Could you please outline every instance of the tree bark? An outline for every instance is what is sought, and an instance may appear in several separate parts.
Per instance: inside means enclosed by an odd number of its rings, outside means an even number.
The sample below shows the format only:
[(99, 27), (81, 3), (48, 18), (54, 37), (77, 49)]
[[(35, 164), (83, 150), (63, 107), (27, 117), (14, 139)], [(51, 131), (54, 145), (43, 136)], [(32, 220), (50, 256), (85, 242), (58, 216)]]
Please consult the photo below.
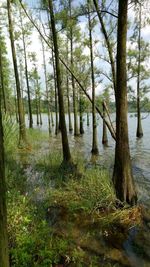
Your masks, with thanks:
[(116, 75), (115, 62), (113, 57), (113, 53), (111, 45), (108, 34), (107, 33), (104, 22), (102, 17), (101, 12), (98, 5), (98, 1), (97, 0), (93, 0), (97, 14), (101, 25), (101, 29), (105, 39), (106, 45), (107, 47), (110, 60), (112, 74), (113, 82), (114, 91), (116, 91)]
[(136, 135), (139, 139), (140, 138), (143, 136), (142, 124), (141, 121), (141, 117), (140, 100), (140, 80), (141, 64), (141, 4), (139, 3), (140, 8), (139, 13), (139, 21), (138, 38), (138, 61), (137, 78), (137, 130)]
[(102, 140), (102, 144), (107, 146), (108, 145), (107, 130), (107, 129), (105, 121), (106, 114), (105, 105), (103, 101), (103, 119), (104, 117), (103, 122), (103, 133)]
[(83, 120), (83, 112), (82, 99), (82, 92), (80, 88), (80, 96), (78, 97), (80, 97), (79, 101), (79, 105), (80, 117), (80, 133), (81, 135), (84, 134)]
[[(73, 96), (73, 103), (74, 119), (74, 135), (77, 136), (79, 135), (78, 117), (77, 106), (76, 93), (75, 84), (75, 80), (73, 75), (71, 75), (72, 84)], [(73, 70), (74, 65), (73, 54), (73, 28), (71, 24), (70, 29), (70, 45), (71, 61), (71, 69)], [(70, 15), (69, 13), (70, 19), (72, 15), (72, 11), (71, 2), (73, 0), (69, 0), (69, 11)]]
[(45, 53), (45, 49), (44, 44), (42, 38), (41, 39), (42, 48), (43, 58), (44, 74), (45, 80), (46, 96), (47, 104), (47, 108), (48, 124), (49, 134), (50, 136), (52, 131), (51, 129), (51, 125), (50, 114), (50, 110), (49, 95), (48, 88), (47, 77), (47, 73), (46, 62)]
[[(59, 55), (59, 58), (60, 62), (64, 65), (68, 72), (69, 73), (73, 76), (76, 82), (84, 93), (85, 95), (92, 104), (92, 100), (88, 93), (74, 73), (64, 61)], [(20, 3), (26, 15), (38, 32), (48, 46), (49, 47), (54, 51), (53, 47), (50, 44), (45, 37), (41, 32), (37, 25), (36, 24), (28, 13), (21, 1), (22, 0), (19, 0)], [(105, 122), (110, 133), (113, 139), (116, 140), (116, 135), (115, 130), (112, 126), (112, 124), (111, 126), (107, 120)], [(99, 108), (96, 105), (96, 109), (101, 118), (103, 119), (103, 116)]]
[[(69, 80), (68, 73), (66, 70), (67, 80), (66, 84), (67, 88), (67, 97), (68, 109), (68, 113), (69, 127), (69, 132), (72, 132), (73, 130), (72, 125), (71, 114), (70, 99)], [(68, 45), (68, 37), (67, 40), (67, 64), (69, 64), (68, 56), (69, 52)]]
[(37, 124), (38, 126), (39, 124), (39, 110), (38, 99), (38, 95), (36, 89), (35, 90), (35, 98), (36, 110)]
[(40, 94), (38, 100), (39, 104), (38, 107), (39, 105), (39, 109), (40, 121), (40, 125), (42, 125), (42, 120), (41, 107), (41, 97)]
[(128, 0), (119, 0), (118, 21), (117, 49), (117, 76), (116, 99), (116, 141), (115, 156), (115, 160), (113, 176), (113, 181), (116, 193), (117, 198), (122, 202), (126, 202), (132, 205), (136, 203), (137, 199), (133, 178), (130, 155), (128, 134), (127, 111), (127, 85), (126, 62), (126, 51), (127, 29), (127, 16)]
[(91, 152), (96, 155), (100, 152), (98, 150), (97, 133), (97, 124), (96, 117), (95, 100), (95, 84), (94, 69), (94, 65), (93, 48), (92, 31), (91, 17), (90, 12), (90, 1), (88, 0), (88, 14), (89, 32), (89, 40), (90, 54), (91, 72), (92, 91), (92, 123), (93, 129), (92, 144), (92, 148)]
[(19, 145), (20, 147), (25, 146), (27, 145), (26, 132), (24, 116), (23, 111), (23, 105), (21, 95), (21, 90), (19, 77), (17, 61), (16, 52), (14, 41), (13, 25), (12, 20), (11, 11), (11, 7), (10, 0), (7, 0), (8, 19), (9, 25), (9, 32), (10, 36), (11, 46), (13, 61), (15, 77), (16, 84), (17, 98), (18, 109), (19, 123)]
[(91, 125), (90, 124), (89, 117), (89, 112), (87, 110), (87, 126)]
[(7, 227), (7, 216), (6, 197), (6, 190), (5, 175), (4, 156), (4, 147), (3, 134), (2, 119), (1, 104), (2, 92), (0, 92), (0, 267), (9, 267), (9, 263), (8, 246)]
[(57, 85), (58, 91), (59, 109), (59, 115), (61, 123), (61, 130), (62, 140), (63, 154), (63, 158), (64, 162), (68, 162), (68, 164), (71, 160), (71, 157), (69, 145), (68, 140), (66, 124), (65, 117), (64, 101), (63, 97), (63, 93), (61, 85), (61, 75), (60, 70), (59, 53), (57, 39), (57, 37), (55, 25), (55, 19), (53, 9), (53, 2), (54, 1), (50, 0), (47, 2), (49, 3), (49, 7), (51, 19), (51, 24), (53, 40), (55, 57), (56, 71)]
[(56, 66), (53, 52), (52, 50), (52, 60), (53, 68), (54, 80), (55, 96), (55, 134), (57, 135), (59, 132), (59, 127), (58, 112), (58, 90), (57, 83), (56, 79), (57, 81), (56, 72)]
[(25, 36), (23, 30), (23, 25), (21, 11), (20, 13), (20, 18), (22, 30), (22, 39), (23, 43), (24, 59), (25, 72), (26, 84), (27, 89), (28, 101), (29, 117), (29, 128), (33, 128), (33, 124), (32, 111), (31, 101), (30, 90), (29, 80), (28, 73), (28, 67), (27, 56), (26, 47)]

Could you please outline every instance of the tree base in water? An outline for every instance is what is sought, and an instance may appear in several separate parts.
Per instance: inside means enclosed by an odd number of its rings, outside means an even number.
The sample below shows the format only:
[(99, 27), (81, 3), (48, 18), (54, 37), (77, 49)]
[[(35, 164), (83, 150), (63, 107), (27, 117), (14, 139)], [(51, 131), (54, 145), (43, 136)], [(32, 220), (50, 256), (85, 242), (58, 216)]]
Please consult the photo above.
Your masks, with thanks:
[(98, 148), (92, 148), (91, 153), (94, 155), (99, 155), (99, 151)]

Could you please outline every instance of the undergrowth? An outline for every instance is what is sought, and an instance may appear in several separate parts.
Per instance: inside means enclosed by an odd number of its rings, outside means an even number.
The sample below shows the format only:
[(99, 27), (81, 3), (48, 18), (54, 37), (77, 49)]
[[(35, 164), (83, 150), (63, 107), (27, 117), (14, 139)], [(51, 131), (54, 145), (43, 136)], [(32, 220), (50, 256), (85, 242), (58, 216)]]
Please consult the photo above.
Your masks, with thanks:
[[(25, 167), (13, 158), (7, 162), (6, 173), (8, 188), (8, 225), (11, 267), (35, 267), (46, 267), (57, 266), (57, 264), (66, 264), (66, 266), (84, 267), (89, 266), (94, 267), (98, 267), (100, 262), (104, 262), (102, 266), (122, 266), (110, 258), (105, 255), (106, 246), (103, 248), (100, 244), (101, 238), (106, 239), (116, 229), (130, 228), (140, 222), (139, 209), (124, 209), (118, 210), (115, 206), (115, 196), (111, 180), (107, 172), (95, 166), (92, 168), (85, 165), (82, 159), (75, 159), (77, 172), (70, 169), (68, 170), (61, 165), (62, 159), (61, 153), (54, 153), (52, 152), (41, 157), (34, 158), (34, 161), (30, 162), (30, 154), (27, 166), (33, 163), (32, 170), (36, 177), (32, 177), (31, 173), (26, 174)], [(36, 187), (37, 183), (36, 176), (40, 178), (39, 188), (44, 185), (42, 188), (44, 197), (40, 202), (33, 201), (33, 197), (28, 186), (30, 179), (34, 178), (32, 182), (37, 195)], [(39, 138), (38, 131), (31, 130), (28, 133), (30, 141), (35, 144), (34, 148), (36, 154), (38, 142), (42, 142), (46, 136), (41, 133)], [(54, 181), (52, 187), (50, 181)]]

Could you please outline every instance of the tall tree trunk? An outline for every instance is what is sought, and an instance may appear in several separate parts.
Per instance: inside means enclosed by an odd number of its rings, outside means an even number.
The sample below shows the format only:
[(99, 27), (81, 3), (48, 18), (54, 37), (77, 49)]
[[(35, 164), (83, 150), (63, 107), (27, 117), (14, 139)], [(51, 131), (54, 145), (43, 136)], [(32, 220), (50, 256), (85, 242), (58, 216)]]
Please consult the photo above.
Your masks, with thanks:
[(38, 103), (39, 109), (40, 121), (40, 125), (42, 125), (42, 120), (41, 107), (41, 98), (39, 94), (38, 99)]
[(23, 81), (22, 67), (22, 63), (20, 59), (19, 66), (19, 76), (20, 74), (19, 78), (20, 76), (20, 81), (21, 95), (23, 107), (23, 112), (24, 118), (25, 120), (25, 105), (23, 99), (23, 86), (24, 88)]
[(94, 65), (93, 48), (92, 31), (91, 17), (90, 12), (90, 1), (88, 0), (88, 14), (89, 32), (89, 38), (90, 54), (91, 72), (92, 91), (92, 125), (93, 129), (92, 144), (92, 151), (91, 149), (92, 154), (96, 154), (95, 155), (99, 153), (98, 149), (97, 136), (97, 124), (96, 117), (95, 100), (95, 84), (94, 69)]
[(116, 193), (117, 198), (122, 201), (128, 203), (132, 205), (136, 203), (137, 199), (134, 182), (132, 172), (130, 155), (128, 134), (127, 111), (127, 86), (126, 63), (126, 51), (127, 29), (127, 16), (128, 0), (119, 0), (118, 21), (118, 25), (117, 48), (117, 76), (116, 99), (116, 141), (115, 156), (115, 160), (113, 176), (113, 181)]
[(21, 90), (19, 77), (17, 61), (15, 46), (14, 41), (13, 25), (12, 22), (11, 9), (10, 0), (7, 0), (8, 19), (9, 23), (9, 30), (11, 45), (13, 61), (15, 76), (16, 83), (17, 99), (18, 108), (19, 122), (19, 146), (23, 147), (21, 146), (27, 145), (26, 133), (25, 122), (23, 111), (23, 105), (21, 95)]
[(99, 20), (99, 21), (101, 25), (101, 29), (105, 39), (106, 44), (108, 51), (111, 67), (112, 76), (113, 80), (113, 82), (114, 92), (116, 89), (116, 74), (115, 63), (113, 55), (112, 45), (111, 45), (108, 34), (107, 33), (105, 25), (103, 19), (101, 11), (99, 8), (98, 4), (98, 0), (93, 0), (95, 7)]
[(51, 117), (52, 127), (54, 127), (54, 126), (53, 113), (51, 110)]
[(37, 123), (38, 126), (39, 124), (39, 110), (38, 99), (38, 95), (35, 89), (35, 95), (36, 109)]
[(69, 87), (69, 83), (68, 72), (67, 75), (67, 97), (68, 109), (68, 113), (69, 127), (69, 132), (72, 132), (73, 130), (72, 126), (71, 113), (70, 100), (70, 96), (69, 91), (70, 93)]
[(14, 87), (14, 99), (15, 109), (16, 123), (20, 122), (19, 121), (18, 116), (18, 107), (17, 102), (16, 91)]
[[(71, 75), (72, 84), (73, 96), (73, 103), (74, 119), (74, 135), (77, 136), (79, 135), (78, 117), (77, 107), (76, 94), (75, 82), (74, 77), (75, 76)], [(74, 65), (73, 54), (73, 28), (71, 24), (70, 29), (70, 44), (71, 60), (71, 69), (73, 70)], [(71, 1), (73, 0), (69, 0), (69, 10), (70, 14), (69, 15), (71, 19), (72, 13)]]
[(82, 92), (80, 88), (80, 94), (79, 98), (80, 96), (79, 100), (79, 104), (80, 118), (80, 133), (81, 135), (84, 134), (83, 119), (83, 111), (82, 96)]
[(57, 85), (58, 91), (59, 109), (59, 115), (61, 123), (61, 131), (62, 139), (63, 155), (63, 159), (65, 162), (69, 162), (71, 161), (71, 157), (69, 145), (68, 140), (66, 124), (65, 119), (65, 113), (64, 104), (63, 93), (61, 85), (61, 75), (60, 70), (59, 53), (57, 39), (57, 37), (55, 25), (55, 21), (53, 9), (53, 1), (51, 0), (48, 1), (49, 5), (49, 9), (51, 17), (51, 24), (53, 40), (55, 56), (56, 71)]
[[(65, 67), (68, 71), (74, 78), (76, 82), (82, 90), (83, 91), (85, 95), (92, 104), (92, 100), (91, 98), (83, 86), (80, 82), (79, 80), (74, 73), (70, 68), (59, 55), (59, 59), (60, 61)], [(50, 49), (53, 49), (51, 45), (44, 36), (41, 32), (40, 30), (36, 24), (28, 13), (26, 9), (20, 0), (20, 3), (26, 15), (38, 32)], [(105, 122), (110, 133), (114, 140), (116, 140), (116, 135), (114, 127), (112, 129), (112, 124), (111, 124), (106, 120)], [(103, 119), (103, 116), (99, 108), (96, 105), (96, 109), (102, 119)]]
[(33, 124), (32, 111), (31, 101), (30, 90), (29, 80), (28, 73), (28, 65), (27, 58), (26, 45), (24, 32), (23, 27), (22, 16), (20, 11), (20, 18), (22, 30), (22, 39), (23, 43), (24, 59), (25, 72), (26, 84), (27, 88), (28, 102), (29, 118), (29, 128), (33, 128)]
[[(67, 90), (67, 97), (68, 109), (68, 113), (69, 127), (69, 132), (72, 132), (73, 131), (71, 118), (71, 114), (70, 99), (70, 92), (69, 88), (70, 90), (69, 86), (69, 82), (68, 71), (66, 72), (67, 78), (67, 84), (66, 82)], [(69, 64), (68, 56), (69, 52), (68, 45), (68, 37), (67, 40), (67, 64)]]
[(56, 80), (57, 80), (56, 73), (56, 65), (54, 57), (54, 54), (52, 50), (52, 60), (53, 68), (54, 80), (55, 96), (55, 134), (57, 135), (59, 131), (59, 127), (58, 114), (58, 88)]
[(9, 267), (8, 245), (7, 230), (7, 217), (6, 198), (6, 190), (5, 175), (4, 156), (4, 150), (3, 133), (2, 120), (1, 103), (2, 93), (0, 90), (0, 267)]
[(104, 117), (103, 122), (103, 133), (102, 140), (102, 144), (107, 145), (108, 143), (107, 133), (107, 129), (105, 121), (106, 115), (105, 105), (103, 101), (103, 119)]
[(42, 48), (43, 58), (44, 73), (45, 79), (45, 83), (46, 93), (47, 107), (48, 123), (49, 135), (51, 135), (51, 130), (52, 132), (51, 127), (50, 113), (50, 109), (49, 96), (48, 88), (47, 77), (47, 73), (46, 62), (45, 53), (45, 49), (44, 44), (42, 38), (41, 39)]
[(6, 101), (5, 90), (4, 80), (3, 71), (3, 66), (2, 53), (1, 44), (0, 46), (0, 83), (3, 99), (3, 104), (5, 114), (7, 111)]
[(90, 124), (89, 115), (89, 111), (87, 111), (87, 126), (91, 125)]
[(139, 25), (138, 34), (138, 62), (137, 79), (137, 130), (136, 135), (139, 139), (140, 138), (143, 136), (142, 124), (141, 122), (141, 118), (140, 101), (140, 80), (141, 64), (141, 4), (139, 3), (140, 8), (139, 13), (139, 23), (138, 27)]

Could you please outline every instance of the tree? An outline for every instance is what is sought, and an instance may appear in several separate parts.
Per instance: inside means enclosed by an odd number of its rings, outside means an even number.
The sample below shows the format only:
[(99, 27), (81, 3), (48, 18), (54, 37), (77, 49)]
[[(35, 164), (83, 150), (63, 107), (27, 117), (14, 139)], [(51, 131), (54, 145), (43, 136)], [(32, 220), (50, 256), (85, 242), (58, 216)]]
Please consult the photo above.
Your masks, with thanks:
[(59, 52), (57, 40), (57, 35), (55, 25), (55, 19), (53, 9), (53, 4), (52, 0), (50, 0), (48, 1), (51, 19), (51, 25), (53, 40), (55, 57), (56, 71), (57, 86), (58, 90), (59, 109), (59, 113), (61, 129), (62, 140), (63, 152), (63, 160), (67, 162), (69, 162), (71, 161), (71, 157), (69, 145), (68, 141), (67, 130), (66, 126), (65, 117), (64, 102), (62, 89), (61, 84), (61, 78), (60, 67), (59, 56)]
[(32, 128), (33, 126), (32, 109), (31, 102), (30, 87), (29, 82), (28, 69), (27, 52), (27, 44), (26, 40), (30, 33), (31, 33), (30, 28), (31, 25), (28, 23), (25, 24), (27, 25), (23, 25), (23, 17), (22, 19), (23, 14), (22, 14), (21, 10), (19, 10), (20, 16), (21, 29), (22, 35), (23, 49), (24, 55), (24, 59), (25, 73), (26, 83), (28, 99), (28, 103), (29, 117), (29, 128)]
[(4, 145), (3, 134), (2, 117), (1, 106), (2, 92), (0, 89), (0, 267), (9, 267), (8, 247), (7, 228), (7, 217), (6, 198), (6, 190), (5, 175), (4, 156)]
[(127, 116), (127, 84), (126, 61), (126, 51), (127, 29), (127, 18), (128, 0), (119, 0), (118, 19), (118, 23), (117, 46), (117, 61), (116, 92), (115, 97), (116, 95), (116, 138), (115, 157), (115, 161), (113, 175), (113, 181), (116, 193), (117, 198), (122, 201), (128, 203), (132, 205), (136, 203), (137, 199), (133, 177), (131, 165), (130, 153), (129, 146), (128, 129)]
[[(74, 59), (73, 55), (74, 49), (74, 39), (73, 41), (74, 34), (74, 30), (76, 26), (75, 24), (76, 24), (74, 20), (70, 17), (72, 17), (72, 0), (69, 0), (69, 14), (70, 18), (69, 29), (69, 35), (68, 33), (70, 40), (70, 52), (71, 68), (73, 71), (74, 67)], [(73, 96), (73, 103), (74, 119), (74, 135), (77, 136), (79, 135), (78, 118), (77, 111), (77, 100), (75, 84), (75, 80), (73, 75), (71, 75), (72, 84)]]
[(143, 133), (141, 121), (140, 102), (140, 77), (141, 61), (141, 18), (142, 20), (141, 15), (141, 4), (139, 4), (139, 19), (138, 36), (138, 61), (137, 78), (137, 131), (136, 136), (140, 138), (143, 136)]
[(9, 23), (9, 33), (10, 37), (12, 54), (14, 69), (16, 85), (17, 97), (18, 110), (19, 120), (19, 145), (20, 147), (25, 146), (27, 145), (26, 132), (24, 116), (23, 111), (23, 106), (21, 94), (20, 80), (19, 77), (17, 59), (16, 54), (16, 50), (14, 40), (14, 33), (12, 17), (11, 5), (11, 1), (9, 0), (7, 0), (8, 21)]
[(103, 108), (103, 115), (104, 119), (103, 120), (103, 130), (102, 143), (103, 145), (107, 145), (108, 143), (107, 132), (106, 123), (105, 125), (105, 120), (104, 120), (106, 116), (106, 112), (105, 103), (104, 100), (102, 104)]
[(131, 44), (130, 45), (128, 52), (128, 68), (129, 78), (127, 79), (136, 79), (136, 96), (134, 97), (135, 92), (131, 92), (134, 91), (131, 86), (129, 86), (129, 90), (130, 94), (135, 101), (136, 99), (137, 119), (137, 126), (136, 135), (139, 139), (143, 136), (142, 123), (141, 112), (142, 104), (141, 104), (144, 96), (148, 93), (149, 89), (148, 83), (145, 81), (149, 79), (149, 63), (150, 48), (149, 43), (145, 41), (142, 37), (142, 28), (143, 28), (148, 25), (147, 20), (145, 16), (142, 16), (142, 4), (138, 2), (135, 6), (135, 15), (133, 33), (130, 39)]
[(88, 0), (87, 4), (88, 6), (88, 15), (89, 33), (89, 42), (90, 54), (91, 72), (92, 91), (92, 120), (93, 132), (92, 147), (92, 151), (91, 149), (92, 154), (96, 154), (100, 153), (98, 151), (97, 134), (97, 124), (96, 117), (95, 100), (95, 83), (94, 68), (94, 64), (93, 47), (92, 29), (92, 24), (90, 12), (90, 1)]
[(46, 97), (47, 107), (48, 123), (49, 135), (51, 135), (51, 128), (50, 113), (50, 109), (49, 96), (48, 83), (47, 79), (48, 81), (47, 74), (46, 60), (45, 53), (45, 48), (44, 43), (42, 39), (43, 38), (40, 38), (42, 46), (43, 62), (44, 71), (45, 81)]
[[(92, 100), (90, 96), (87, 91), (82, 84), (75, 74), (73, 70), (71, 70), (69, 66), (65, 62), (61, 56), (59, 56), (59, 59), (60, 61), (70, 74), (73, 75), (74, 78), (76, 82), (79, 86), (88, 100), (92, 103)], [(44, 41), (48, 46), (51, 50), (52, 49), (52, 45), (50, 43), (47, 39), (45, 35), (43, 34), (38, 26), (32, 18), (27, 11), (25, 7), (22, 3), (21, 0), (19, 0), (20, 3), (26, 15), (31, 22), (32, 24), (35, 28)], [(114, 140), (116, 139), (116, 134), (114, 128), (113, 126), (112, 128), (112, 122), (110, 125), (110, 122), (106, 120), (105, 121), (105, 122), (110, 133)], [(103, 120), (103, 115), (100, 109), (96, 106), (96, 109), (99, 114)]]
[(94, 4), (98, 17), (99, 21), (101, 25), (101, 30), (104, 37), (105, 41), (109, 56), (110, 64), (111, 64), (112, 78), (113, 86), (115, 92), (116, 89), (116, 73), (115, 62), (114, 58), (112, 45), (109, 38), (110, 35), (108, 35), (105, 25), (102, 14), (101, 9), (100, 9), (98, 4), (98, 0), (93, 0)]

